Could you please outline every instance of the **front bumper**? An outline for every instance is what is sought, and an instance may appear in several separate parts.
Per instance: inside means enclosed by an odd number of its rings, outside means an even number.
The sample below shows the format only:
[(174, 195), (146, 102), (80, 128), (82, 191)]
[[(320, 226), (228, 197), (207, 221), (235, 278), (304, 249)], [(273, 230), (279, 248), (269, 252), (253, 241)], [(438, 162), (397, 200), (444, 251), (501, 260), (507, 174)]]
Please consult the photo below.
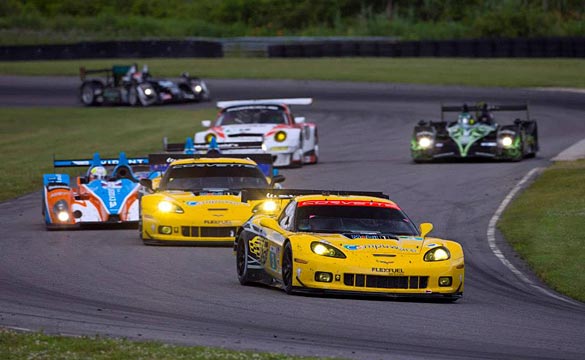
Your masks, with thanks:
[(213, 226), (199, 223), (189, 223), (185, 221), (180, 223), (169, 221), (165, 221), (165, 219), (155, 220), (143, 219), (142, 230), (142, 238), (145, 244), (160, 244), (176, 245), (187, 244), (209, 245), (224, 246), (233, 246), (234, 241), (241, 222), (231, 221), (230, 224)]
[[(431, 298), (460, 297), (464, 289), (464, 268), (463, 259), (433, 263), (418, 263), (398, 262), (390, 266), (382, 265), (378, 263), (342, 266), (339, 259), (331, 260), (303, 260), (295, 259), (293, 287), (300, 292), (304, 292), (356, 294), (367, 294), (377, 296), (402, 296)], [(317, 273), (331, 273), (331, 282), (318, 281)], [(451, 283), (447, 286), (439, 286), (439, 278), (451, 278)], [(385, 272), (385, 269), (396, 269), (395, 273)]]

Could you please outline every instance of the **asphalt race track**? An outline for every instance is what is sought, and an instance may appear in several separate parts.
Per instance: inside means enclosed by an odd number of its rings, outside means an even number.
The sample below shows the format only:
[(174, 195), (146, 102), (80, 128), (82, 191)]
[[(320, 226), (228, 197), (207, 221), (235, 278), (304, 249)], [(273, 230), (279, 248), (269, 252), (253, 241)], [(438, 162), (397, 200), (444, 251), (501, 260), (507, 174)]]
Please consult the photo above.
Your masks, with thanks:
[[(296, 109), (297, 116), (302, 114), (319, 125), (321, 163), (283, 172), (288, 188), (315, 188), (381, 190), (391, 195), (416, 222), (430, 221), (436, 226), (432, 234), (462, 242), (466, 255), (466, 287), (463, 299), (453, 304), (385, 299), (302, 296), (289, 296), (280, 290), (263, 287), (243, 287), (237, 282), (234, 255), (229, 248), (143, 247), (136, 230), (45, 231), (41, 220), (40, 192), (0, 204), (0, 325), (67, 334), (98, 334), (135, 339), (153, 339), (182, 344), (204, 345), (325, 357), (330, 356), (365, 359), (459, 359), (582, 359), (585, 352), (585, 304), (546, 295), (555, 293), (540, 283), (514, 254), (498, 233), (497, 245), (515, 267), (521, 270), (536, 286), (521, 280), (491, 252), (486, 236), (489, 220), (510, 190), (530, 169), (547, 166), (549, 159), (585, 136), (585, 94), (523, 90), (292, 81), (248, 81), (217, 80), (208, 82), (215, 100), (276, 97), (311, 96), (315, 98), (314, 106)], [(437, 119), (440, 103), (456, 103), (481, 101), (509, 103), (529, 101), (532, 116), (538, 120), (541, 150), (536, 158), (517, 163), (476, 162), (415, 165), (410, 159), (409, 142), (413, 124), (420, 119)], [(79, 106), (76, 98), (77, 78), (30, 78), (0, 77), (0, 106)], [(212, 104), (183, 105), (186, 110)], [(506, 116), (496, 114), (496, 120), (505, 123)]]

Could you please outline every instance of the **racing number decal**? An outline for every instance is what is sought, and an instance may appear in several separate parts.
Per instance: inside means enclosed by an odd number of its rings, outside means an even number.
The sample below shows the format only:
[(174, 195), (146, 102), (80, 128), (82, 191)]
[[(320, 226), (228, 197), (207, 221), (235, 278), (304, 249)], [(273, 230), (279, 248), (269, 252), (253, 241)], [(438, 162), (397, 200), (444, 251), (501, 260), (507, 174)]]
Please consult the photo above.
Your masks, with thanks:
[(280, 248), (274, 246), (270, 246), (269, 257), (270, 264), (270, 268), (276, 272), (279, 267), (279, 258)]

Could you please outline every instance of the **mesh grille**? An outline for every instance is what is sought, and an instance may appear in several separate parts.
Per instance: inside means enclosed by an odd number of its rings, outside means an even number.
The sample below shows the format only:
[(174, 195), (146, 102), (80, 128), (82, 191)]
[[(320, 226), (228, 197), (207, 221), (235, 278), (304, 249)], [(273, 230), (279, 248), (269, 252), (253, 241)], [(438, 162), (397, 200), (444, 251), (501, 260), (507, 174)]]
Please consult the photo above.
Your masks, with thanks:
[(420, 289), (427, 288), (428, 284), (428, 276), (393, 276), (371, 275), (357, 274), (345, 273), (343, 281), (345, 286), (393, 289)]

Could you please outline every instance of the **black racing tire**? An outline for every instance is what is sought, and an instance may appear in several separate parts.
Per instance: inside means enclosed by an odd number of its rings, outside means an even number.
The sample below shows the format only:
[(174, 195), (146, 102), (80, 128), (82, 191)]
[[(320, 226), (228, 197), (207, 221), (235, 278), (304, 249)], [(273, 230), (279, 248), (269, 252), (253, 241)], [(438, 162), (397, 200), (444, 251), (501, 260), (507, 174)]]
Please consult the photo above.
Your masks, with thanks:
[(83, 83), (80, 89), (80, 101), (86, 106), (95, 106), (100, 104), (95, 94), (97, 90), (103, 89), (103, 85), (96, 81), (88, 81)]
[(287, 241), (284, 246), (282, 264), (282, 274), (283, 290), (288, 294), (293, 294), (293, 283), (294, 271), (292, 250), (291, 245), (289, 241)]
[(236, 252), (236, 267), (238, 279), (241, 285), (250, 285), (252, 282), (250, 271), (248, 267), (248, 254), (249, 250), (248, 246), (248, 242), (242, 232), (238, 238)]

